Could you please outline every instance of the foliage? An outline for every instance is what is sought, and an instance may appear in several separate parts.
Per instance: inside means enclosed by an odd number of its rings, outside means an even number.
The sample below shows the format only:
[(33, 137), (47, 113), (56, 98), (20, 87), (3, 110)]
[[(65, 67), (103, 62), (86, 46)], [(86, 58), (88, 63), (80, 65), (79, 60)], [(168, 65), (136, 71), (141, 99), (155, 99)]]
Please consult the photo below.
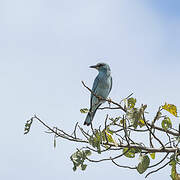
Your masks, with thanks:
[(161, 124), (163, 129), (167, 130), (171, 128), (172, 128), (172, 124), (170, 118), (169, 117), (165, 117), (164, 120), (163, 119)]
[(142, 152), (141, 151), (141, 150), (137, 148), (124, 148), (123, 151), (124, 155), (129, 158), (134, 158), (136, 153)]
[(146, 155), (142, 155), (144, 156), (141, 156), (140, 160), (141, 158), (141, 160), (137, 167), (137, 171), (141, 174), (145, 172), (149, 166), (150, 162), (150, 160), (148, 156)]
[(155, 159), (155, 153), (149, 153), (151, 158), (154, 159)]
[[(141, 104), (139, 107), (135, 98), (128, 96), (119, 103), (115, 102), (110, 99), (106, 100), (109, 104), (109, 106), (101, 108), (101, 110), (106, 109), (110, 110), (119, 109), (120, 113), (117, 117), (112, 117), (106, 116), (103, 127), (102, 123), (100, 127), (94, 129), (92, 125), (86, 130), (77, 123), (76, 124), (72, 133), (68, 133), (58, 128), (52, 128), (44, 123), (41, 119), (36, 116), (27, 121), (25, 125), (24, 134), (29, 133), (33, 120), (37, 120), (50, 131), (47, 132), (54, 134), (54, 146), (56, 146), (56, 137), (60, 137), (68, 140), (72, 142), (77, 142), (81, 144), (82, 148), (73, 153), (70, 158), (73, 163), (73, 168), (74, 172), (78, 168), (85, 170), (87, 166), (84, 161), (87, 161), (96, 163), (104, 161), (109, 161), (119, 167), (132, 169), (136, 169), (140, 175), (146, 172), (151, 168), (155, 169), (146, 174), (146, 177), (164, 168), (169, 164), (171, 168), (171, 178), (174, 180), (180, 179), (179, 175), (177, 172), (177, 167), (180, 163), (178, 157), (180, 154), (179, 146), (180, 140), (180, 134), (179, 130), (175, 129), (175, 125), (178, 121), (169, 118), (166, 113), (171, 113), (176, 118), (178, 117), (177, 108), (175, 105), (166, 103), (160, 106), (152, 119), (147, 118), (147, 105)], [(134, 162), (135, 157), (139, 157), (140, 162), (133, 166), (121, 165), (115, 161), (122, 157), (128, 158), (127, 162), (132, 160)], [(87, 107), (80, 110), (81, 113), (88, 113)], [(90, 159), (89, 156), (93, 157), (96, 154), (100, 159)], [(159, 153), (166, 155), (159, 161)], [(147, 140), (142, 140), (142, 138)]]
[(86, 108), (84, 108), (79, 110), (81, 111), (79, 112), (84, 113), (88, 113), (90, 111)]
[(73, 163), (74, 166), (73, 169), (75, 172), (79, 166), (81, 170), (85, 170), (87, 166), (88, 165), (84, 164), (84, 162), (88, 155), (89, 156), (91, 155), (91, 151), (89, 150), (84, 150), (86, 151), (80, 150), (77, 151), (73, 154), (72, 154), (70, 158)]
[(26, 125), (25, 123), (24, 134), (28, 134), (30, 130), (31, 126), (33, 122), (33, 118), (29, 119), (31, 120), (27, 120)]
[(177, 107), (175, 105), (171, 104), (164, 103), (166, 104), (162, 106), (163, 109), (169, 112), (176, 117), (177, 117)]

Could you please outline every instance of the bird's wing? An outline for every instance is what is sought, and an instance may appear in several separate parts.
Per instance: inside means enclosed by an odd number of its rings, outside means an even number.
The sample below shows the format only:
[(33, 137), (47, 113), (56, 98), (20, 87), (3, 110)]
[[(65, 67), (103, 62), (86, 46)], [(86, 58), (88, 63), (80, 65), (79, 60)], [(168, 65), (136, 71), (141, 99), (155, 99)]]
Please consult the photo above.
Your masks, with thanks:
[(92, 99), (94, 95), (92, 94), (94, 93), (95, 94), (96, 94), (96, 90), (98, 85), (99, 80), (98, 76), (97, 76), (94, 81), (93, 85), (92, 90), (93, 93), (92, 93), (91, 93), (90, 106), (90, 110), (92, 106)]
[(112, 78), (111, 76), (110, 83), (111, 83), (109, 92), (109, 94), (112, 88), (112, 85), (113, 81), (112, 83)]

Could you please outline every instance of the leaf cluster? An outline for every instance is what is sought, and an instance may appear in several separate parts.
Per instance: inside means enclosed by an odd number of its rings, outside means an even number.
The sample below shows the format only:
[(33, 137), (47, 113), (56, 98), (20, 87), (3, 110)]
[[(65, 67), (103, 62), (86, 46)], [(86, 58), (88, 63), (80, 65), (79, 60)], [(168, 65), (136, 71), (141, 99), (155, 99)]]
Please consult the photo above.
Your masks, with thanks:
[(28, 134), (30, 130), (31, 126), (33, 122), (33, 118), (29, 119), (31, 120), (27, 120), (26, 125), (25, 123), (24, 134)]
[(84, 163), (84, 162), (88, 155), (89, 156), (91, 155), (91, 151), (89, 150), (78, 150), (73, 154), (72, 154), (70, 158), (73, 163), (74, 167), (73, 168), (74, 171), (76, 171), (78, 167), (82, 170), (84, 171), (86, 169), (87, 165), (85, 164)]

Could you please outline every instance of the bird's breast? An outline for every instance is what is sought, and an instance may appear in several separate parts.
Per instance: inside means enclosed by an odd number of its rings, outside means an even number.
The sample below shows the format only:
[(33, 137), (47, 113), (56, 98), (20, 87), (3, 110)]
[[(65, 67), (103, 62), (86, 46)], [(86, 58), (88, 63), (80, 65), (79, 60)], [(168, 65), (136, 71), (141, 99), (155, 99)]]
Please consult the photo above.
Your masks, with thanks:
[(99, 86), (102, 88), (109, 88), (111, 84), (111, 77), (109, 76), (110, 77), (105, 76), (104, 77), (100, 77), (99, 82)]
[(111, 77), (101, 77), (99, 80), (98, 87), (97, 88), (97, 92), (96, 90), (97, 94), (98, 95), (106, 99), (108, 96), (110, 90), (111, 84)]

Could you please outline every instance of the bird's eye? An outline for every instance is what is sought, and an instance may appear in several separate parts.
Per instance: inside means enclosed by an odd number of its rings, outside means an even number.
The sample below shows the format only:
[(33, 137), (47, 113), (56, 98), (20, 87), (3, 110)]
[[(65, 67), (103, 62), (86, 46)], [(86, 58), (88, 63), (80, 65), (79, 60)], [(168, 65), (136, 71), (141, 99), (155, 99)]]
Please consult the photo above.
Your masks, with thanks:
[(103, 66), (103, 64), (98, 64), (98, 68), (99, 67)]

